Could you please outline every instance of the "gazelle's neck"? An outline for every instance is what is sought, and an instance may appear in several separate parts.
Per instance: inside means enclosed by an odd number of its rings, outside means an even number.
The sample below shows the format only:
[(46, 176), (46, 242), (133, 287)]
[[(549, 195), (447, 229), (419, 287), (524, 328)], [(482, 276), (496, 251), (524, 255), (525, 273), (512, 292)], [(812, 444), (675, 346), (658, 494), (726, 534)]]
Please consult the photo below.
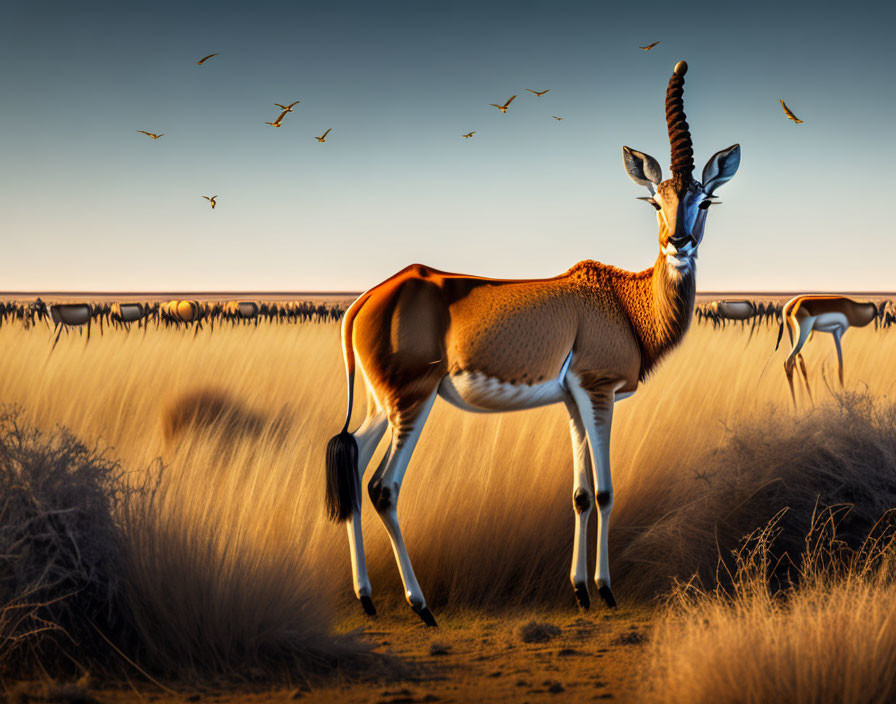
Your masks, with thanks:
[(642, 352), (640, 379), (645, 379), (663, 356), (680, 342), (690, 323), (695, 303), (695, 262), (690, 256), (688, 266), (680, 266), (680, 262), (672, 261), (668, 252), (661, 252), (653, 268), (618, 281), (617, 295), (628, 313), (634, 330), (639, 339)]

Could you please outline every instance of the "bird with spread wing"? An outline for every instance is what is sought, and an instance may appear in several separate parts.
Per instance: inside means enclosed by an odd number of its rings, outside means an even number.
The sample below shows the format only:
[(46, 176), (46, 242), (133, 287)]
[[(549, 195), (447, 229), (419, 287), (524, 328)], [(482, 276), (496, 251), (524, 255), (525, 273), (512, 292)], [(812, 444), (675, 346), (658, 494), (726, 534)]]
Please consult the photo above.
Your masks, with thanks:
[(284, 110), (277, 118), (274, 122), (264, 122), (267, 124), (277, 128), (281, 127), (281, 123), (283, 118), (288, 112)]
[(330, 133), (331, 129), (332, 128), (328, 128), (322, 135), (318, 137), (313, 137), (320, 143), (325, 143), (327, 135)]
[(213, 53), (206, 56), (200, 59), (197, 63), (197, 65), (201, 65), (202, 64), (209, 59), (220, 54), (216, 53)]
[(216, 205), (216, 201), (217, 195), (215, 195), (211, 197), (205, 196), (201, 196), (204, 198), (209, 201), (212, 209), (214, 209)]
[(489, 104), (495, 107), (503, 113), (506, 114), (509, 106), (512, 102), (517, 96), (513, 94), (503, 105), (493, 104)]
[(284, 114), (288, 112), (293, 112), (293, 107), (301, 101), (298, 100), (286, 106), (276, 103), (274, 105), (284, 111)]
[(464, 138), (470, 139), (475, 133), (475, 131), (471, 131), (471, 132), (461, 135)]
[(550, 88), (543, 91), (537, 91), (530, 89), (527, 88), (526, 90), (534, 94), (539, 97), (543, 96), (544, 95), (548, 92), (550, 92)]
[(638, 47), (643, 50), (648, 51), (650, 50), (660, 43), (661, 42), (657, 41), (650, 44), (643, 46)]
[(146, 135), (155, 140), (159, 139), (160, 137), (164, 136), (164, 133), (158, 134), (152, 133), (142, 130), (135, 130), (138, 132)]

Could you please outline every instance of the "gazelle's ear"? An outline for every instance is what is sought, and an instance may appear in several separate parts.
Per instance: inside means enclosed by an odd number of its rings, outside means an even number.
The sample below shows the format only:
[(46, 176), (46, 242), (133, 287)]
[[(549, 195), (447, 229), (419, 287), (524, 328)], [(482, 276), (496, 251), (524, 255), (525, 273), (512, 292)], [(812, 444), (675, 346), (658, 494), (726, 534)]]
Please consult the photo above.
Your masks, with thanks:
[(624, 166), (629, 176), (637, 183), (648, 188), (652, 194), (655, 192), (654, 185), (659, 184), (662, 180), (662, 173), (660, 165), (653, 157), (628, 147), (624, 145), (623, 152)]
[(735, 175), (740, 163), (740, 148), (738, 143), (728, 148), (720, 151), (709, 159), (703, 170), (702, 177), (703, 188), (706, 195), (712, 195), (715, 190), (728, 181)]

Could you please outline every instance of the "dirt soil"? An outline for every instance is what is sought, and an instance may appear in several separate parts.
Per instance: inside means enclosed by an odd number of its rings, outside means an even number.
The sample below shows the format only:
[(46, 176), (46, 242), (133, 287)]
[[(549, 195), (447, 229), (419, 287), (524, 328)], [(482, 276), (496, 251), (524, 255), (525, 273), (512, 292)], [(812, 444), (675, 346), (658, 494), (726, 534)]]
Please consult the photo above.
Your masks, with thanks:
[(439, 629), (425, 628), (408, 609), (370, 621), (354, 617), (345, 620), (340, 631), (353, 632), (374, 647), (374, 652), (395, 657), (408, 666), (400, 676), (371, 673), (359, 680), (340, 674), (310, 687), (302, 682), (270, 688), (256, 685), (235, 690), (208, 686), (165, 691), (144, 683), (130, 688), (105, 688), (101, 683), (73, 684), (58, 688), (35, 684), (6, 684), (9, 702), (156, 702), (163, 704), (178, 702), (252, 703), (274, 702), (410, 704), (429, 702), (488, 702), (637, 701), (641, 654), (651, 631), (651, 613), (645, 608), (608, 610), (599, 607), (584, 614), (552, 613), (506, 616), (485, 616), (478, 614), (441, 615)]

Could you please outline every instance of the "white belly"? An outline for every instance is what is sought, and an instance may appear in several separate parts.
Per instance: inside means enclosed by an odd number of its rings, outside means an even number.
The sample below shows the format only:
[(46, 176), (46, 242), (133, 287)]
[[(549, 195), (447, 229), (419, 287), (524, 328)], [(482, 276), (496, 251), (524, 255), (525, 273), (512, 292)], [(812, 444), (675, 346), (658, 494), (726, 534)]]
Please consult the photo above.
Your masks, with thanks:
[(831, 313), (823, 313), (817, 316), (813, 325), (814, 329), (823, 332), (833, 332), (837, 330), (844, 330), (850, 326), (845, 315), (841, 313), (833, 312)]
[(538, 384), (513, 384), (476, 372), (462, 372), (462, 373), (445, 377), (439, 387), (439, 395), (452, 404), (464, 410), (475, 412), (496, 412), (527, 409), (562, 402), (567, 394), (557, 378)]

